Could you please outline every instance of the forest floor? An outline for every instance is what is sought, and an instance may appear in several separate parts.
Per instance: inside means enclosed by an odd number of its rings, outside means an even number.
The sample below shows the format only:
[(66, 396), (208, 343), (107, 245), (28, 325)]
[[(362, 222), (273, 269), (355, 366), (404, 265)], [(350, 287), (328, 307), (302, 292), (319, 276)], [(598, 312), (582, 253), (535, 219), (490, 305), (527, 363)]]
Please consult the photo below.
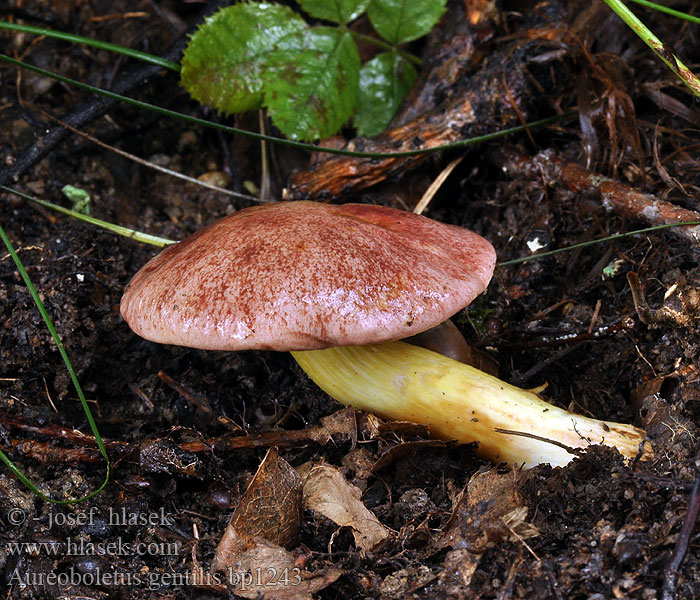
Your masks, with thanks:
[[(110, 482), (100, 494), (78, 505), (52, 505), (35, 496), (7, 469), (0, 474), (0, 584), (7, 598), (210, 598), (231, 596), (283, 598), (579, 598), (700, 598), (700, 546), (698, 534), (683, 529), (689, 504), (697, 500), (700, 413), (699, 238), (690, 228), (665, 229), (626, 236), (522, 263), (499, 266), (487, 291), (455, 319), (467, 339), (497, 362), (499, 378), (527, 389), (548, 384), (542, 395), (551, 403), (588, 416), (646, 428), (654, 453), (630, 464), (612, 449), (595, 445), (564, 467), (521, 470), (480, 459), (473, 446), (432, 440), (425, 430), (346, 410), (314, 386), (287, 352), (211, 352), (152, 344), (134, 335), (118, 314), (123, 286), (158, 251), (0, 191), (0, 220), (57, 328), (114, 463)], [(449, 161), (464, 157), (426, 208), (427, 217), (473, 229), (493, 243), (502, 262), (671, 221), (670, 210), (700, 211), (700, 171), (697, 102), (674, 76), (603, 3), (454, 3), (448, 4), (449, 17), (426, 42), (413, 46), (439, 80), (422, 77), (422, 107), (384, 137), (359, 143), (388, 151), (409, 125), (444, 130), (469, 99), (478, 119), (463, 124), (462, 138), (577, 109), (578, 115), (507, 138), (381, 168), (381, 182), (362, 180), (362, 160), (317, 158), (283, 146), (270, 147), (272, 197), (368, 202), (410, 210)], [(39, 489), (54, 498), (78, 498), (99, 487), (106, 470), (62, 359), (8, 253), (2, 252), (0, 272), (0, 446)], [(91, 216), (175, 240), (181, 240), (207, 223), (252, 204), (159, 173), (73, 134), (6, 185), (71, 208), (61, 190), (67, 183), (89, 191)], [(94, 137), (156, 164), (245, 193), (244, 182), (261, 183), (260, 143), (242, 136), (230, 136), (117, 103), (105, 114), (79, 127)], [(198, 17), (199, 3), (94, 1), (88, 2), (35, 2), (30, 14), (16, 1), (1, 16), (161, 53)], [(380, 534), (370, 544), (363, 524), (341, 526), (317, 510), (304, 509), (293, 534), (280, 545), (252, 542), (230, 561), (229, 579), (205, 577), (234, 510), (253, 522), (279, 492), (292, 466), (299, 474), (324, 465), (338, 504), (359, 497)], [(55, 121), (95, 96), (5, 64), (0, 67), (0, 145), (4, 167), (11, 167)], [(11, 32), (0, 32), (4, 52), (55, 72), (107, 89), (125, 76), (134, 62), (75, 44)], [(214, 118), (189, 98), (172, 73), (160, 72), (128, 94), (174, 110)], [(681, 58), (700, 56), (698, 27), (638, 7), (634, 9)], [(628, 281), (627, 273), (637, 274), (652, 312), (639, 319)], [(257, 131), (257, 114), (219, 120)], [(264, 588), (247, 578), (268, 573), (277, 579)], [(35, 549), (13, 547), (12, 542), (41, 542)]]

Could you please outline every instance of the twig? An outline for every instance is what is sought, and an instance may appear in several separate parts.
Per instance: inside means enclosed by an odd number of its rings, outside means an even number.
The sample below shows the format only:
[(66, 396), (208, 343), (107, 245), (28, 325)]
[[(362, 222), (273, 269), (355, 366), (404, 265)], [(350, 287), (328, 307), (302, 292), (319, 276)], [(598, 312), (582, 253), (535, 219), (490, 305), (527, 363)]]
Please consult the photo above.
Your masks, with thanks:
[[(539, 181), (544, 180), (547, 185), (554, 187), (564, 186), (576, 194), (590, 196), (599, 198), (603, 207), (609, 211), (614, 211), (622, 216), (638, 219), (654, 225), (665, 225), (685, 222), (700, 221), (700, 213), (683, 208), (652, 195), (639, 192), (631, 187), (584, 168), (574, 163), (563, 163), (550, 152), (544, 151), (533, 157), (514, 151), (501, 151), (495, 156), (504, 172), (512, 176)], [(670, 232), (696, 244), (700, 244), (700, 224), (671, 228)]]
[[(83, 447), (71, 448), (56, 446), (54, 442), (42, 442), (33, 440), (11, 439), (10, 443), (14, 451), (23, 456), (31, 458), (43, 464), (53, 464), (62, 465), (69, 464), (75, 466), (79, 464), (91, 464), (104, 462), (104, 458), (96, 447)], [(129, 444), (124, 442), (112, 442), (105, 444), (110, 456), (113, 460), (129, 453), (131, 448)], [(8, 452), (11, 448), (4, 447), (3, 451)]]
[(579, 342), (563, 348), (545, 359), (540, 361), (527, 371), (515, 377), (514, 384), (522, 387), (534, 376), (554, 362), (558, 361), (579, 347), (584, 342)]
[[(507, 578), (498, 595), (498, 600), (507, 600), (511, 597), (513, 585), (518, 571), (523, 563), (522, 556), (522, 551), (520, 551), (517, 558), (512, 562)], [(532, 552), (532, 551), (523, 540), (523, 544)], [(538, 562), (541, 562), (539, 558), (533, 553)]]
[(631, 271), (627, 273), (627, 278), (630, 288), (635, 309), (641, 322), (647, 325), (654, 323), (655, 321), (653, 314), (648, 305), (637, 274)]
[[(62, 464), (92, 463), (100, 460), (95, 437), (77, 430), (53, 424), (38, 426), (21, 417), (0, 412), (0, 426), (54, 439), (61, 439), (77, 447), (69, 448), (62, 446), (56, 446), (54, 441), (47, 442), (22, 439), (12, 439), (9, 444), (20, 453), (45, 463)], [(335, 433), (341, 434), (344, 430), (342, 426), (336, 431), (331, 427), (321, 424), (298, 430), (276, 430), (247, 435), (234, 435), (226, 434), (222, 436), (177, 444), (180, 449), (195, 453), (210, 453), (215, 450), (220, 452), (243, 449), (265, 448), (274, 446), (283, 447), (293, 447), (301, 444), (314, 443), (325, 445)], [(104, 446), (116, 457), (124, 456), (139, 446), (130, 442), (118, 441), (107, 441)]]
[(213, 411), (206, 396), (196, 394), (187, 389), (176, 381), (170, 376), (162, 370), (157, 373), (158, 378), (174, 390), (203, 413), (209, 416), (213, 414)]
[(581, 456), (584, 450), (579, 448), (574, 448), (566, 445), (558, 441), (531, 433), (519, 431), (502, 429), (500, 428), (494, 428), (494, 432), (509, 435), (514, 435), (529, 438), (551, 444), (559, 447), (571, 454), (575, 456)]
[(457, 165), (461, 162), (464, 156), (460, 156), (449, 163), (427, 189), (413, 210), (414, 214), (422, 215), (432, 199), (444, 182), (449, 176)]
[(240, 193), (235, 191), (220, 187), (159, 165), (141, 158), (135, 155), (110, 145), (85, 132), (42, 110), (37, 108), (38, 111), (47, 118), (54, 121), (66, 129), (109, 151), (113, 152), (147, 168), (149, 168), (173, 177), (178, 178), (198, 186), (203, 187), (222, 194), (251, 201), (258, 202), (260, 199), (252, 195)]

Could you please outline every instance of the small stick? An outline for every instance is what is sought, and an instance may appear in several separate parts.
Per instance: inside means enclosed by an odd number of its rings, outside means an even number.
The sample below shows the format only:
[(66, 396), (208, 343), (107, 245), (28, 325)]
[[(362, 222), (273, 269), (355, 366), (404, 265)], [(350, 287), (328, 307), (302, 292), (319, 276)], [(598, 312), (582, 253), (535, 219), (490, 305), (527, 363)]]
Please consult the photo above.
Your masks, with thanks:
[(579, 347), (583, 342), (579, 342), (565, 347), (545, 359), (540, 361), (527, 371), (515, 377), (514, 383), (519, 386), (523, 386), (534, 376), (551, 364), (561, 359)]
[[(53, 441), (43, 442), (35, 440), (17, 439), (11, 439), (10, 444), (12, 449), (20, 455), (34, 459), (43, 464), (56, 464), (61, 465), (65, 464), (76, 465), (86, 463), (90, 464), (104, 462), (104, 458), (96, 447), (75, 447), (71, 448), (56, 446)], [(109, 442), (105, 444), (111, 458), (124, 456), (130, 452), (131, 446), (125, 442)], [(10, 449), (6, 447), (4, 448), (6, 452)], [(90, 438), (93, 442), (95, 438)]]
[(587, 334), (591, 334), (594, 326), (599, 316), (600, 311), (602, 304), (602, 300), (598, 298), (595, 308), (588, 330)]
[(193, 393), (177, 382), (162, 370), (157, 373), (158, 378), (178, 393), (189, 402), (208, 416), (214, 413), (206, 398), (201, 395)]
[(638, 275), (634, 272), (627, 272), (627, 278), (630, 288), (635, 308), (640, 320), (646, 325), (653, 324), (656, 320), (653, 313), (649, 307), (642, 289)]
[(429, 186), (413, 210), (414, 214), (422, 215), (425, 210), (432, 199), (444, 182), (454, 169), (462, 160), (463, 156), (460, 156), (447, 165), (443, 170)]
[[(653, 225), (669, 225), (675, 223), (700, 221), (700, 212), (686, 209), (652, 195), (639, 192), (631, 187), (584, 168), (574, 163), (564, 163), (551, 153), (542, 152), (534, 156), (529, 156), (519, 152), (510, 150), (497, 152), (494, 157), (506, 174), (535, 181), (545, 180), (546, 184), (555, 187), (564, 187), (581, 196), (598, 197), (602, 207), (609, 211), (613, 211), (622, 216), (641, 220)], [(669, 232), (691, 242), (696, 245), (700, 244), (700, 225), (686, 225), (672, 228)]]
[(579, 456), (583, 453), (583, 449), (579, 448), (574, 448), (556, 440), (534, 434), (527, 432), (503, 429), (501, 428), (494, 428), (494, 432), (509, 435), (520, 436), (551, 444), (560, 447), (570, 454), (575, 456)]

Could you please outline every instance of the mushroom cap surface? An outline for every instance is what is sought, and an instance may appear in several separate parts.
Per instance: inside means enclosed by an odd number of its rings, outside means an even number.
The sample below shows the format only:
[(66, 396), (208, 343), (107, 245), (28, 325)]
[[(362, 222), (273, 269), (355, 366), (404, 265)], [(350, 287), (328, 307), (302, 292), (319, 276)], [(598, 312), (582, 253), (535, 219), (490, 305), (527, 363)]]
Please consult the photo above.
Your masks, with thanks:
[(181, 242), (168, 247), (144, 266), (129, 283), (121, 301), (120, 312), (134, 332), (151, 341), (204, 349), (229, 350), (257, 349), (304, 350), (392, 341), (417, 334), (445, 320), (469, 303), (488, 286), (497, 257), (489, 241), (468, 230), (402, 211), (381, 206), (357, 204), (334, 205), (303, 201), (275, 203), (244, 209), (209, 225)]

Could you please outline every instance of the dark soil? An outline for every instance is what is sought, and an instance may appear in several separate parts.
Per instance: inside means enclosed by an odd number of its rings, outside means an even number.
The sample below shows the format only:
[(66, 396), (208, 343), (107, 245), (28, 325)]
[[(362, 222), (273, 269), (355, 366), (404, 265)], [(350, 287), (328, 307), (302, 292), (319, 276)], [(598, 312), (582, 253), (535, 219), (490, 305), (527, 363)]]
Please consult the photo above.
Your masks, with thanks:
[[(156, 250), (1, 193), (0, 218), (61, 337), (114, 462), (110, 483), (99, 496), (73, 507), (48, 504), (26, 489), (8, 468), (0, 476), (0, 584), (8, 598), (204, 598), (232, 594), (183, 582), (196, 563), (206, 568), (236, 506), (270, 445), (294, 467), (323, 461), (338, 468), (363, 492), (362, 501), (396, 536), (375, 551), (359, 553), (350, 532), (307, 510), (293, 544), (309, 571), (338, 568), (341, 576), (316, 596), (332, 598), (626, 598), (700, 598), (700, 545), (694, 532), (677, 573), (668, 573), (698, 473), (698, 428), (700, 421), (698, 306), (683, 302), (700, 284), (697, 246), (667, 230), (636, 235), (498, 269), (487, 292), (455, 320), (469, 341), (498, 361), (500, 378), (529, 389), (547, 383), (545, 396), (553, 403), (592, 417), (644, 425), (654, 446), (654, 459), (629, 465), (613, 450), (595, 446), (564, 468), (500, 469), (513, 482), (532, 536), (492, 535), (470, 559), (474, 567), (469, 576), (454, 567), (454, 548), (439, 542), (451, 519), (459, 519), (457, 495), (477, 472), (495, 467), (477, 457), (473, 447), (414, 443), (429, 438), (419, 431), (370, 428), (358, 414), (357, 444), (344, 435), (322, 446), (287, 433), (311, 427), (341, 408), (313, 385), (288, 354), (269, 352), (216, 353), (157, 345), (136, 337), (121, 319), (118, 308), (123, 287)], [(503, 171), (506, 153), (533, 156), (544, 149), (639, 190), (692, 210), (699, 210), (698, 114), (692, 96), (606, 7), (573, 2), (564, 7), (571, 34), (555, 66), (539, 69), (547, 93), (528, 99), (532, 119), (577, 106), (591, 118), (591, 131), (575, 119), (471, 149), (430, 204), (427, 216), (473, 229), (493, 242), (502, 261), (530, 255), (534, 244), (546, 250), (649, 226), (644, 220), (621, 216), (590, 195)], [(99, 487), (105, 465), (90, 438), (91, 432), (61, 357), (8, 253), (0, 255), (0, 446), (39, 489), (54, 498), (78, 498)], [(60, 189), (68, 183), (89, 191), (93, 217), (179, 240), (213, 220), (249, 205), (146, 168), (74, 135), (11, 184), (14, 188), (69, 207)], [(260, 144), (240, 136), (225, 136), (121, 104), (83, 128), (104, 142), (195, 178), (214, 171), (228, 179), (230, 188), (260, 180)], [(194, 3), (34, 2), (12, 2), (3, 16), (161, 53), (200, 10)], [(0, 147), (7, 166), (52, 122), (41, 110), (57, 116), (91, 98), (88, 93), (6, 66), (0, 66)], [(75, 44), (1, 32), (5, 53), (97, 86), (110, 87), (131, 62)], [(412, 207), (430, 182), (454, 156), (441, 154), (393, 180), (360, 192), (348, 200)], [(655, 33), (690, 63), (700, 50), (695, 26), (639, 8), (635, 9)], [(483, 67), (488, 55), (521, 34), (522, 14), (539, 10), (528, 3), (503, 3), (492, 23), (487, 47), (473, 58), (473, 70)], [(213, 117), (189, 99), (173, 74), (163, 72), (131, 95), (183, 112)], [(273, 149), (272, 190), (279, 198), (291, 169), (307, 167), (305, 154), (280, 147)], [(668, 307), (656, 323), (644, 324), (638, 319), (625, 275), (638, 273), (651, 308)], [(201, 452), (203, 440), (228, 439), (231, 433), (270, 436), (241, 448), (219, 446)], [(160, 543), (147, 553), (83, 550), (103, 544)], [(110, 511), (153, 517), (152, 522), (109, 523)], [(226, 120), (252, 130), (258, 126), (255, 115)], [(40, 550), (13, 549), (9, 542), (47, 542)], [(365, 467), (404, 443), (375, 470)], [(121, 573), (119, 586), (104, 578), (105, 573)], [(651, 90), (662, 90), (666, 104), (655, 102)], [(81, 539), (83, 552), (69, 547)]]

